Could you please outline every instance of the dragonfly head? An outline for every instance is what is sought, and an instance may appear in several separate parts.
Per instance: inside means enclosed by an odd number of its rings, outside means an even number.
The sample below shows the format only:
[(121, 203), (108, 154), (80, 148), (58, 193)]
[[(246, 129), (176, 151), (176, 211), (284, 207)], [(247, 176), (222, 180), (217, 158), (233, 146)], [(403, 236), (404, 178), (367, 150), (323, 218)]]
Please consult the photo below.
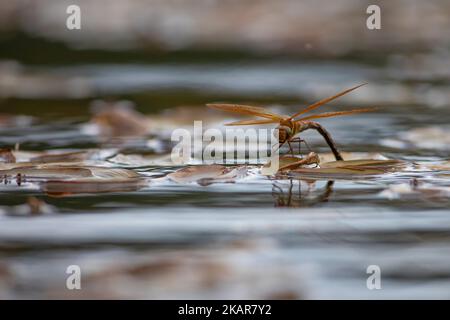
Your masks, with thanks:
[(293, 133), (291, 128), (289, 126), (281, 125), (276, 129), (278, 129), (279, 139), (279, 143), (283, 143), (287, 141), (291, 137)]

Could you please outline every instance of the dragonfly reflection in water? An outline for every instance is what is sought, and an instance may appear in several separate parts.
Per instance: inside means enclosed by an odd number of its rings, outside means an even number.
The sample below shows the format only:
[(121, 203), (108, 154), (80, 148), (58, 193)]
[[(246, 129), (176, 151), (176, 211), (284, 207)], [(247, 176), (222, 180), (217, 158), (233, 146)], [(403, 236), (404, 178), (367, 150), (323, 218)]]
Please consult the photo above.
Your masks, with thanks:
[[(334, 180), (328, 181), (323, 189), (317, 194), (316, 194), (318, 190), (312, 186), (316, 182), (308, 180), (303, 180), (308, 186), (306, 190), (302, 190), (302, 180), (298, 180), (298, 184), (292, 179), (288, 179), (289, 183), (288, 185), (279, 180), (272, 183), (272, 195), (275, 201), (275, 207), (309, 207), (316, 204), (327, 202), (333, 191)], [(298, 185), (298, 189), (293, 187)]]

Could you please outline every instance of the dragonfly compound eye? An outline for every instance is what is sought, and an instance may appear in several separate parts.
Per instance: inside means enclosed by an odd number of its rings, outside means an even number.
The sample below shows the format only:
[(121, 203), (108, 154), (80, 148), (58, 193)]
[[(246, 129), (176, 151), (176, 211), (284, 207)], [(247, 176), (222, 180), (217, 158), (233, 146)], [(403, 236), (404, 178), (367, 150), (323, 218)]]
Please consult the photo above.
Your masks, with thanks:
[(280, 126), (278, 127), (279, 133), (279, 140), (281, 143), (285, 141), (291, 136), (292, 132), (291, 128), (290, 128), (286, 126)]

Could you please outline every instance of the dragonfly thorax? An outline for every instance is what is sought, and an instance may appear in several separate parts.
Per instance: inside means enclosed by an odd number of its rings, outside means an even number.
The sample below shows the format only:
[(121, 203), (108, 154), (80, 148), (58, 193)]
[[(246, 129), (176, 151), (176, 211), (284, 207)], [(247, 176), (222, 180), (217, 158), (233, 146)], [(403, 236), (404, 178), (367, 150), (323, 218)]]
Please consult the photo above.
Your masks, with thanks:
[(291, 120), (287, 120), (280, 123), (281, 124), (277, 127), (279, 136), (279, 143), (283, 143), (292, 138), (299, 132), (298, 129), (299, 129), (297, 123)]

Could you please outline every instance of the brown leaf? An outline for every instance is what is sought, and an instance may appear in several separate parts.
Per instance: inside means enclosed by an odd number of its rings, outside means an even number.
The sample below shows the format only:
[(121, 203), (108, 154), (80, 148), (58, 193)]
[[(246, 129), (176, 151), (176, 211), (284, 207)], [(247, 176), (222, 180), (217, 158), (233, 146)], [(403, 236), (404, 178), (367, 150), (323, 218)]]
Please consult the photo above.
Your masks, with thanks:
[(84, 194), (99, 193), (124, 192), (129, 192), (136, 191), (147, 185), (143, 179), (135, 179), (131, 180), (120, 180), (108, 181), (96, 180), (62, 181), (52, 181), (52, 180), (41, 183), (41, 189), (49, 195), (56, 197), (61, 197), (84, 193)]
[(228, 182), (232, 181), (239, 176), (244, 175), (246, 170), (245, 167), (229, 167), (221, 165), (199, 165), (197, 166), (189, 166), (176, 171), (167, 175), (169, 179), (178, 183), (185, 183), (198, 182), (203, 185), (209, 184), (213, 182)]
[[(288, 155), (284, 155), (279, 157), (278, 170), (277, 172), (282, 171), (287, 171), (302, 167), (307, 166), (314, 164), (319, 164), (320, 160), (317, 154), (311, 151), (308, 155), (302, 158), (295, 156)], [(266, 163), (261, 169), (261, 174), (269, 176), (276, 174), (271, 167), (271, 162)]]
[(89, 166), (81, 167), (58, 165), (41, 164), (32, 166), (20, 166), (5, 170), (0, 170), (0, 177), (15, 178), (18, 184), (27, 183), (39, 183), (42, 190), (52, 195), (62, 196), (77, 193), (119, 192), (137, 190), (148, 184), (147, 180), (139, 174), (131, 170), (116, 168), (110, 168)]
[(44, 163), (67, 162), (79, 162), (87, 160), (90, 158), (91, 152), (81, 151), (77, 152), (69, 152), (54, 154), (44, 154), (34, 157), (30, 159), (30, 162), (35, 163)]
[(290, 174), (297, 176), (321, 177), (326, 178), (335, 178), (339, 177), (344, 178), (349, 178), (361, 176), (367, 176), (383, 174), (389, 172), (398, 170), (404, 166), (404, 162), (397, 160), (385, 160), (363, 159), (358, 160), (336, 161), (321, 164), (321, 168), (303, 168), (292, 170), (291, 169)]

